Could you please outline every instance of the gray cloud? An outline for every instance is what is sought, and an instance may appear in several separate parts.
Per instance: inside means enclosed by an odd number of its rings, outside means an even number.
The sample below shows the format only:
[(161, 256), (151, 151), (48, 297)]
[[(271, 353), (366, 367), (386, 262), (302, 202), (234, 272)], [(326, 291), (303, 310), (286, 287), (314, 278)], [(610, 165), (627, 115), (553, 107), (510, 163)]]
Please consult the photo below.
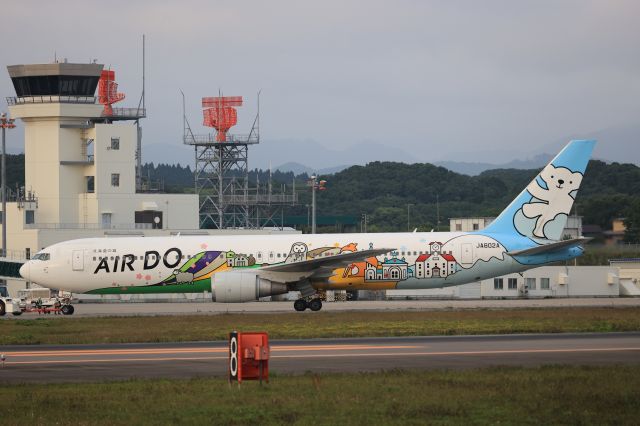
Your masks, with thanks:
[[(181, 132), (181, 88), (187, 96), (187, 111), (193, 125), (202, 133), (199, 101), (201, 96), (214, 95), (221, 89), (228, 95), (244, 95), (247, 102), (240, 110), (239, 132), (247, 129), (255, 112), (255, 92), (262, 88), (262, 133), (264, 139), (313, 139), (333, 150), (368, 140), (399, 147), (426, 162), (444, 159), (506, 161), (519, 151), (529, 152), (567, 135), (591, 132), (636, 121), (640, 98), (640, 57), (638, 53), (640, 3), (633, 1), (331, 1), (316, 2), (284, 1), (109, 1), (64, 1), (23, 1), (6, 4), (1, 18), (2, 65), (52, 61), (54, 54), (82, 63), (94, 58), (116, 70), (118, 82), (130, 105), (137, 103), (140, 92), (141, 55), (140, 35), (148, 34), (148, 118), (144, 123), (144, 143), (180, 144)], [(8, 76), (0, 79), (0, 92), (5, 96), (14, 95)]]

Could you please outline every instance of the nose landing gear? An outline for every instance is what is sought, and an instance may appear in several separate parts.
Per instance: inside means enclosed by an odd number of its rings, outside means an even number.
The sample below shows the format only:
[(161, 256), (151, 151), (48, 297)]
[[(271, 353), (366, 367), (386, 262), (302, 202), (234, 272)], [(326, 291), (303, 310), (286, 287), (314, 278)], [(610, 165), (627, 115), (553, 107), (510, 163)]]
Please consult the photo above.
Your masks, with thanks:
[(294, 309), (299, 312), (305, 311), (308, 307), (312, 311), (320, 311), (322, 307), (322, 303), (321, 299), (316, 297), (308, 301), (304, 298), (296, 300), (294, 303)]

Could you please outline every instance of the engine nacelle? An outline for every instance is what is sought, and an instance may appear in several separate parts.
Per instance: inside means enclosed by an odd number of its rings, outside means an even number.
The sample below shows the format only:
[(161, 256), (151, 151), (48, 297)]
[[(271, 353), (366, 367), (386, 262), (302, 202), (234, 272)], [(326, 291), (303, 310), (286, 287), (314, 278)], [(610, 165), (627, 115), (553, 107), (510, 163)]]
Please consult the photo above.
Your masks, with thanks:
[(242, 302), (255, 301), (263, 297), (287, 293), (288, 291), (286, 284), (273, 282), (259, 277), (257, 273), (249, 271), (230, 271), (216, 273), (212, 275), (211, 283), (212, 297), (213, 301), (224, 303), (238, 303)]

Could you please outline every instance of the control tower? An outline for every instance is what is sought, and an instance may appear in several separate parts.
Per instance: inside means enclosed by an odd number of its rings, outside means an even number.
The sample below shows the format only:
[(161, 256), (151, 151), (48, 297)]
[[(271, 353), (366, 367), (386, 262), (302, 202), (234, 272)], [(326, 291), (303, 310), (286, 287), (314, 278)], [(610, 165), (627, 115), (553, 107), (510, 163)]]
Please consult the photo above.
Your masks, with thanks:
[(11, 117), (21, 119), (24, 126), (25, 170), (25, 187), (7, 207), (8, 250), (26, 252), (26, 257), (46, 246), (59, 241), (115, 233), (144, 234), (172, 230), (198, 230), (198, 199), (196, 195), (143, 193), (136, 191), (136, 165), (139, 135), (138, 120), (146, 116), (144, 108), (116, 108), (111, 105), (123, 99), (124, 95), (117, 92), (114, 70), (103, 70), (103, 64), (94, 64), (64, 63), (18, 65), (7, 66), (17, 96), (7, 98)]

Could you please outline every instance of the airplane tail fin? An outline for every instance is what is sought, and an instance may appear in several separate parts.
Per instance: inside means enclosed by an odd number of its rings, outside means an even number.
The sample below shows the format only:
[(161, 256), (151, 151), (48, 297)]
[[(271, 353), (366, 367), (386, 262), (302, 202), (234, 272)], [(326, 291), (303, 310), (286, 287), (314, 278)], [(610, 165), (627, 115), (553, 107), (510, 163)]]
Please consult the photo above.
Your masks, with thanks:
[(573, 140), (556, 156), (490, 225), (480, 232), (494, 234), (518, 234), (528, 237), (541, 244), (560, 240), (579, 187), (581, 183), (595, 144), (594, 140)]

